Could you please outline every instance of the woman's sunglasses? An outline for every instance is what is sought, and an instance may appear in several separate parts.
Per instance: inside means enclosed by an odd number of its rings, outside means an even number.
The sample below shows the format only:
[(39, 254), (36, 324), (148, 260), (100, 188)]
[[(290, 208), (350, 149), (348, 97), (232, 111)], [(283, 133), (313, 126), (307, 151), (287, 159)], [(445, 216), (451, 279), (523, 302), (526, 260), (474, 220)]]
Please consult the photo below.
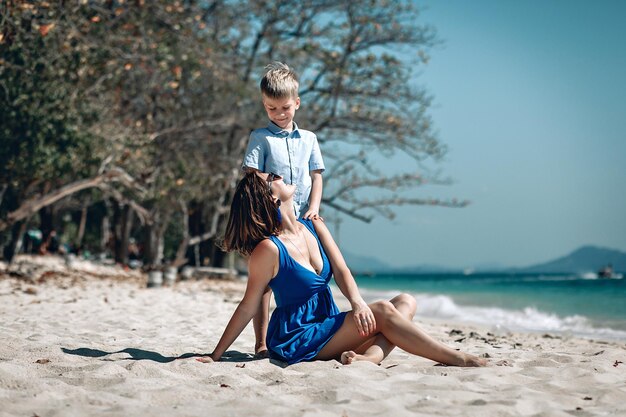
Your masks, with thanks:
[(271, 191), (271, 184), (274, 180), (278, 180), (282, 178), (282, 177), (278, 175), (273, 173), (269, 173), (266, 180), (268, 182), (268, 186)]

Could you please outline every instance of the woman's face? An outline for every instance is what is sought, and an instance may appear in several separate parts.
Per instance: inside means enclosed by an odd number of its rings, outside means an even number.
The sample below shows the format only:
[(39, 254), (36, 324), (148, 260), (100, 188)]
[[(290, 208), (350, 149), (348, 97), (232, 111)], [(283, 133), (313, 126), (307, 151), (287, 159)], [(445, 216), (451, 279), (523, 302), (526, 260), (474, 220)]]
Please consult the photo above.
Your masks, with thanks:
[(274, 198), (283, 202), (288, 200), (294, 195), (296, 186), (295, 185), (285, 184), (281, 176), (271, 173), (269, 174), (262, 174), (266, 176), (265, 180), (266, 180), (271, 193)]

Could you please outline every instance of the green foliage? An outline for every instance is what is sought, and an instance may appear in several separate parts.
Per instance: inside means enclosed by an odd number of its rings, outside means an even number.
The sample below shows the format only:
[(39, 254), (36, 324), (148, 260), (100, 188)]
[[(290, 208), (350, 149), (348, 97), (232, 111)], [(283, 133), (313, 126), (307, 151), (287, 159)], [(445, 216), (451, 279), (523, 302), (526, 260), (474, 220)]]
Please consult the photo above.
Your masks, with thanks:
[[(381, 174), (369, 154), (406, 155), (416, 160), (415, 171), (425, 159), (439, 160), (446, 149), (437, 139), (428, 113), (429, 95), (411, 84), (415, 69), (428, 62), (427, 50), (438, 42), (433, 28), (419, 24), (419, 15), (412, 2), (400, 0), (322, 0), (142, 1), (104, 0), (69, 2), (8, 1), (0, 5), (0, 172), (0, 190), (5, 187), (0, 203), (0, 220), (31, 196), (43, 194), (76, 180), (95, 176), (104, 160), (127, 171), (145, 191), (138, 193), (121, 186), (91, 194), (89, 198), (109, 199), (146, 208), (154, 230), (163, 231), (169, 252), (184, 235), (178, 232), (182, 207), (194, 205), (203, 212), (203, 225), (222, 219), (239, 170), (250, 129), (267, 124), (257, 89), (264, 66), (275, 59), (286, 62), (301, 74), (302, 107), (297, 116), (298, 124), (318, 134), (327, 165), (323, 205), (367, 221), (376, 213), (392, 218), (394, 204), (422, 204), (427, 200), (409, 199), (403, 193), (427, 181), (423, 173), (412, 171), (389, 176)], [(371, 200), (373, 193), (384, 197)]]
[(0, 108), (4, 109), (0, 115), (0, 184), (5, 184), (13, 190), (14, 199), (0, 206), (0, 213), (6, 213), (6, 208), (14, 208), (17, 202), (68, 182), (74, 178), (88, 176), (98, 161), (95, 150), (95, 137), (87, 132), (95, 117), (88, 104), (79, 102), (78, 85), (75, 75), (80, 61), (79, 55), (63, 49), (62, 36), (58, 36), (49, 28), (61, 25), (45, 23), (56, 16), (53, 12), (41, 12), (33, 8), (5, 6), (0, 27), (2, 38), (0, 45)]

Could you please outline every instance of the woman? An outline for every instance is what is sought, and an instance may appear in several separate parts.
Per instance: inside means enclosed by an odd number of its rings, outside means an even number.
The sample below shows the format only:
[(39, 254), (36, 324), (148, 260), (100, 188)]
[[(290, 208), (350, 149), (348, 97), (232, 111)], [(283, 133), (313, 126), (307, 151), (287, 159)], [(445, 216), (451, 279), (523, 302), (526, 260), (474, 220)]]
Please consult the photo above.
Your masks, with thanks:
[[(263, 296), (268, 286), (273, 290), (277, 306), (271, 318), (267, 333), (267, 341), (270, 357), (292, 364), (302, 361), (340, 359), (345, 365), (357, 360), (367, 360), (379, 364), (396, 345), (408, 352), (450, 365), (461, 366), (481, 366), (487, 364), (485, 360), (452, 349), (433, 339), (411, 322), (416, 308), (415, 298), (403, 293), (391, 300), (366, 304), (361, 295), (340, 251), (322, 220), (298, 220), (295, 216), (292, 204), (295, 186), (285, 184), (279, 176), (247, 173), (237, 186), (232, 204), (224, 242), (225, 250), (235, 250), (249, 257), (249, 278), (245, 293), (212, 354), (198, 360), (204, 362), (216, 361), (236, 339), (257, 312)], [(333, 274), (337, 285), (350, 302), (352, 311), (340, 313), (327, 284)]]

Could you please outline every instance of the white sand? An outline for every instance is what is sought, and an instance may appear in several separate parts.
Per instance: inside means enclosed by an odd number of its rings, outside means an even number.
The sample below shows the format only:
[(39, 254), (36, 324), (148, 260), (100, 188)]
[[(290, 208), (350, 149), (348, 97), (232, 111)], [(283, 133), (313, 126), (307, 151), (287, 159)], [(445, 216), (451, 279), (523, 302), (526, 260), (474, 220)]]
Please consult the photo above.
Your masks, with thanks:
[[(626, 344), (521, 334), (489, 336), (485, 330), (464, 325), (429, 322), (420, 324), (438, 339), (471, 353), (490, 355), (491, 366), (478, 369), (446, 368), (396, 349), (380, 366), (365, 362), (343, 367), (336, 361), (303, 363), (287, 367), (266, 360), (251, 360), (254, 339), (251, 325), (231, 348), (229, 358), (219, 363), (204, 364), (192, 359), (175, 359), (187, 353), (203, 354), (211, 352), (242, 293), (243, 283), (223, 281), (182, 282), (171, 288), (145, 289), (145, 278), (135, 272), (128, 273), (112, 267), (76, 266), (81, 269), (70, 271), (56, 258), (46, 258), (38, 268), (22, 264), (23, 278), (0, 274), (0, 416), (257, 416), (407, 416), (626, 416)], [(449, 335), (451, 329), (460, 329), (463, 334)]]

